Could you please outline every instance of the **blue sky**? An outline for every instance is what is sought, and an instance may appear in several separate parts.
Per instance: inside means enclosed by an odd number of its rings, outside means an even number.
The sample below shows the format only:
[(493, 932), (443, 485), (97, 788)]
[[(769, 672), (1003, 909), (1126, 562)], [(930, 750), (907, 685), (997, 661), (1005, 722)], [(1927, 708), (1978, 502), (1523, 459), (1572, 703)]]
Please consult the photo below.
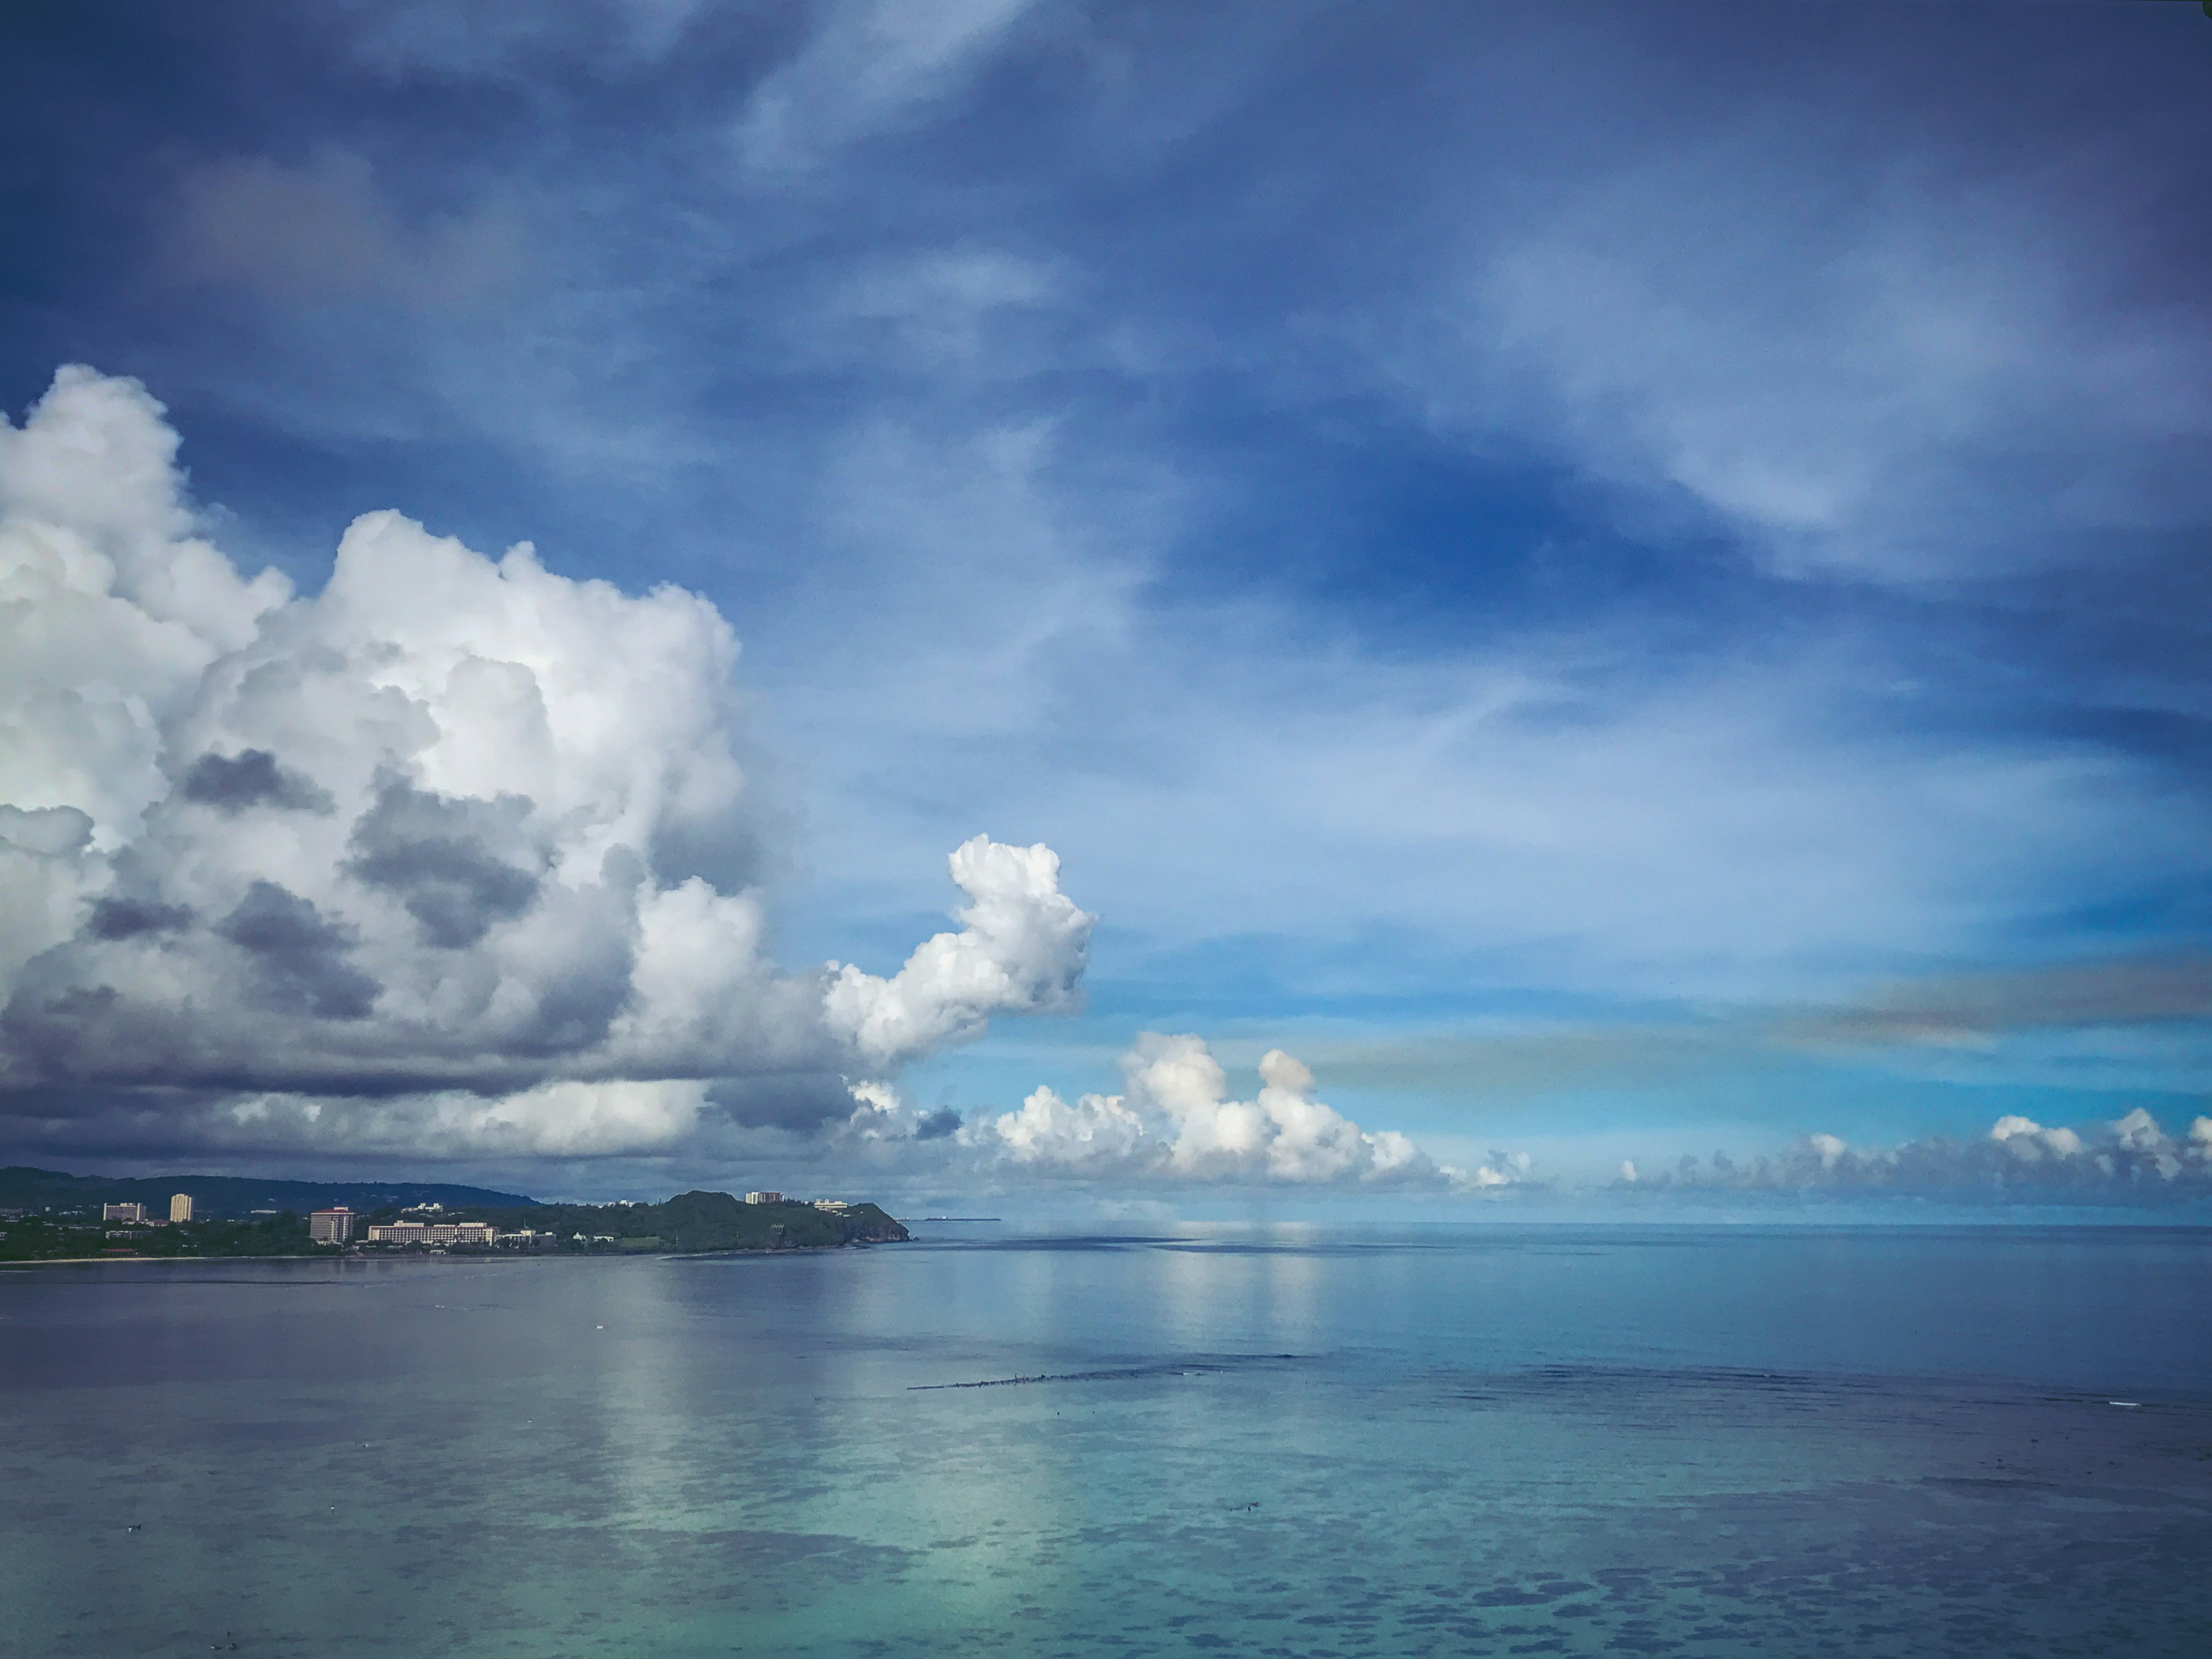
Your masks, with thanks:
[[(2212, 514), (2212, 27), (2193, 6), (2124, 4), (908, 5), (28, 6), (12, 12), (0, 109), (0, 402), (20, 425), (64, 362), (137, 380), (164, 405), (210, 536), (245, 573), (271, 564), (312, 596), (356, 516), (388, 507), (489, 555), (526, 539), (556, 576), (696, 592), (735, 633), (744, 862), (790, 969), (834, 958), (888, 976), (957, 900), (943, 860), (974, 834), (1056, 851), (1064, 891), (1095, 915), (1084, 993), (911, 1057), (895, 1081), (913, 1112), (1010, 1113), (1032, 1090), (1109, 1091), (1139, 1031), (1202, 1036), (1244, 1096), (1264, 1050), (1296, 1053), (1334, 1108), (1466, 1170), (1503, 1152), (1569, 1185), (1689, 1152), (1780, 1156), (1814, 1132), (1879, 1148), (1937, 1133), (1978, 1143), (2007, 1115), (2088, 1129), (2147, 1108), (2176, 1140), (2206, 1108), (2204, 943), (2212, 913), (2204, 559)], [(54, 1104), (91, 1080), (57, 1073), (16, 1123), (20, 1161), (179, 1156), (202, 1143)], [(817, 1143), (738, 1140), (545, 1168), (576, 1191), (738, 1158), (859, 1173)], [(371, 1150), (532, 1176), (529, 1158), (380, 1140)], [(330, 1159), (344, 1146), (224, 1143), (228, 1156)], [(970, 1178), (929, 1165), (916, 1193)]]

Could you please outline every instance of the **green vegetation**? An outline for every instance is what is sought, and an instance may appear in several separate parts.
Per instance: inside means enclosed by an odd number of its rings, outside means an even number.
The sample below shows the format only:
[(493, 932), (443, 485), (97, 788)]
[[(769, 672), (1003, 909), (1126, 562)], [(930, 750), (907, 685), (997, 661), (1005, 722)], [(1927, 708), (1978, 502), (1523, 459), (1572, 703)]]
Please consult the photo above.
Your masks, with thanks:
[(105, 1256), (161, 1258), (216, 1256), (279, 1256), (337, 1254), (334, 1247), (312, 1245), (307, 1219), (291, 1212), (251, 1222), (210, 1221), (156, 1226), (101, 1222), (97, 1212), (63, 1212), (0, 1219), (0, 1261), (30, 1261)]
[(909, 1237), (905, 1227), (872, 1203), (827, 1212), (799, 1200), (750, 1206), (726, 1193), (692, 1191), (658, 1204), (539, 1205), (520, 1208), (466, 1207), (447, 1211), (439, 1219), (491, 1221), (505, 1231), (550, 1232), (564, 1249), (659, 1249), (678, 1252), (781, 1249), (902, 1241)]
[[(694, 1190), (659, 1204), (466, 1206), (425, 1212), (389, 1205), (356, 1216), (354, 1245), (362, 1245), (369, 1223), (409, 1218), (437, 1222), (486, 1221), (505, 1234), (532, 1233), (535, 1249), (565, 1253), (667, 1251), (781, 1250), (902, 1241), (909, 1237), (905, 1227), (872, 1203), (830, 1212), (798, 1200), (750, 1206), (727, 1194)], [(246, 1221), (211, 1220), (175, 1224), (137, 1224), (102, 1221), (97, 1208), (56, 1206), (0, 1220), (0, 1263), (78, 1259), (338, 1255), (347, 1248), (312, 1243), (307, 1218), (291, 1211)]]

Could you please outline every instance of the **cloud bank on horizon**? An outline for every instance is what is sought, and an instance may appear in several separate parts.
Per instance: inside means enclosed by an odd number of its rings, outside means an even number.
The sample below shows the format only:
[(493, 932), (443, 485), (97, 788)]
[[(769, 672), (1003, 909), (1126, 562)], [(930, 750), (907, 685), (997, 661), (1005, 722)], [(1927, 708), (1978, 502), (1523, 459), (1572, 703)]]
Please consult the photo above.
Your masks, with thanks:
[(1887, 1147), (1854, 1146), (1838, 1135), (1815, 1132), (1782, 1154), (1739, 1160), (1723, 1152), (1705, 1159), (1686, 1153), (1671, 1164), (1646, 1169), (1624, 1159), (1613, 1190), (1697, 1198), (1790, 1195), (1835, 1198), (1876, 1196), (1979, 1201), (2087, 1204), (2151, 1208), (2201, 1204), (2212, 1196), (2212, 1116), (2197, 1115), (2179, 1136), (2169, 1134), (2148, 1110), (2137, 1107), (2115, 1121), (2079, 1129), (2045, 1126), (2017, 1113), (2001, 1116), (1984, 1138), (1967, 1141), (1932, 1136)]

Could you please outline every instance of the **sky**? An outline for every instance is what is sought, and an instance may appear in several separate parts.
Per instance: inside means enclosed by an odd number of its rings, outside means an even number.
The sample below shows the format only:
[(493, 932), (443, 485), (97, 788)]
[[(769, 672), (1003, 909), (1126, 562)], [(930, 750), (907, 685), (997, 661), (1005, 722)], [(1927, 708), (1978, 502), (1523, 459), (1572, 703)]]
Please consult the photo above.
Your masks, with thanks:
[(587, 1199), (758, 1184), (992, 1212), (1490, 1215), (1799, 1204), (2189, 1209), (2212, 1197), (2212, 21), (2185, 3), (1050, 3), (1048, 0), (150, 5), (26, 0), (0, 33), (0, 1160), (77, 1170), (420, 1174)]

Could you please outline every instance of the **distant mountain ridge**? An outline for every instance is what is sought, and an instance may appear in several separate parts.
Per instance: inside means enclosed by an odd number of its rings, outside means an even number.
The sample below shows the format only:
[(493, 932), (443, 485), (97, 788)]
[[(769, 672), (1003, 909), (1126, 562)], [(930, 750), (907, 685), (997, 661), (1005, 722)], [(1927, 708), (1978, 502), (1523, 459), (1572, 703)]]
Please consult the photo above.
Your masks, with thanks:
[(539, 1202), (532, 1197), (464, 1185), (404, 1182), (320, 1182), (228, 1176), (182, 1175), (135, 1178), (79, 1176), (24, 1166), (0, 1167), (0, 1207), (36, 1209), (48, 1206), (143, 1201), (149, 1214), (166, 1216), (171, 1195), (185, 1192), (193, 1196), (196, 1213), (203, 1218), (235, 1218), (262, 1208), (301, 1212), (342, 1206), (362, 1212), (391, 1206), (437, 1203), (447, 1206), (510, 1209), (533, 1206)]

